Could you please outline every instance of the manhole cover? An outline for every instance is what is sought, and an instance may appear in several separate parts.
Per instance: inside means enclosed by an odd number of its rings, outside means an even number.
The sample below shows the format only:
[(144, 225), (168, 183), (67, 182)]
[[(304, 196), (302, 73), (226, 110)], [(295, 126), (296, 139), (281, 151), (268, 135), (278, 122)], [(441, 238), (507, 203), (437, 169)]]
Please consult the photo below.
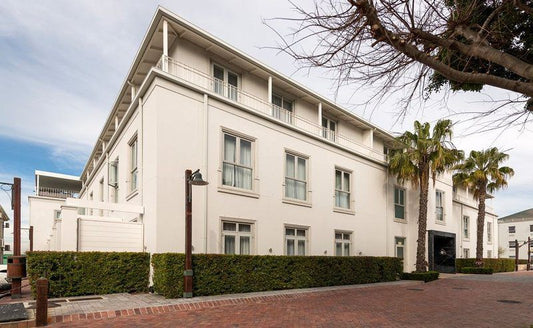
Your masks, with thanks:
[(511, 300), (507, 300), (503, 299), (505, 300), (497, 300), (497, 302), (512, 304), (518, 304), (522, 303), (521, 301)]
[(8, 304), (0, 305), (0, 322), (5, 322), (23, 320), (28, 320), (28, 315), (26, 310), (24, 307), (23, 303), (15, 303), (13, 304)]
[(407, 288), (407, 290), (418, 291), (423, 291), (423, 289), (417, 288)]

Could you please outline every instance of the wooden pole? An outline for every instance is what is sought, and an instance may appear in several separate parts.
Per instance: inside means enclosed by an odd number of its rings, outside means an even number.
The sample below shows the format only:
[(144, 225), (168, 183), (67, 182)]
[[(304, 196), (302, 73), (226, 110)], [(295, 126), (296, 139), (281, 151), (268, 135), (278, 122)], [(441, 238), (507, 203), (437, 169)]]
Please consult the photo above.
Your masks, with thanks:
[(527, 270), (528, 272), (531, 268), (531, 237), (528, 237), (527, 245), (528, 249), (527, 254), (528, 258), (527, 259)]
[(42, 326), (46, 326), (48, 322), (48, 279), (40, 277), (42, 278), (37, 279), (36, 286), (37, 290), (36, 309), (36, 316), (35, 323), (37, 327)]
[(184, 283), (184, 291), (183, 298), (189, 298), (193, 297), (193, 279), (192, 256), (192, 191), (192, 187), (190, 182), (191, 178), (192, 172), (191, 170), (186, 170), (185, 173), (185, 260)]
[(519, 257), (519, 248), (518, 241), (519, 240), (515, 239), (515, 271), (518, 271)]
[(30, 251), (33, 251), (33, 239), (34, 227), (32, 226), (30, 226), (29, 231), (29, 237), (30, 247)]
[[(14, 219), (13, 232), (13, 241), (14, 245), (13, 250), (13, 255), (11, 258), (11, 267), (19, 267), (18, 274), (15, 276), (11, 277), (11, 298), (15, 299), (21, 297), (22, 290), (21, 289), (22, 272), (20, 268), (21, 264), (25, 266), (25, 260), (20, 258), (21, 254), (21, 179), (15, 176), (12, 188), (12, 206)], [(10, 266), (9, 262), (7, 266)]]

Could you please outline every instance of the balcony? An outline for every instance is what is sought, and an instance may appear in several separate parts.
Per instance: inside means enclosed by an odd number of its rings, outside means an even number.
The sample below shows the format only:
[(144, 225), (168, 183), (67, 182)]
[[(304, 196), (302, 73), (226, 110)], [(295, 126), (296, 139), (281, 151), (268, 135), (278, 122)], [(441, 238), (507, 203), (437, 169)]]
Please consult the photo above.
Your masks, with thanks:
[(175, 77), (180, 80), (206, 91), (215, 93), (239, 104), (254, 112), (264, 116), (272, 117), (282, 122), (292, 126), (302, 131), (325, 139), (355, 152), (369, 157), (375, 160), (386, 161), (386, 157), (382, 152), (378, 152), (367, 146), (351, 139), (302, 117), (296, 115), (291, 111), (275, 105), (222, 80), (213, 77), (166, 56), (162, 56), (158, 62), (156, 67)]
[(37, 196), (56, 198), (64, 199), (69, 198), (78, 198), (79, 194), (77, 191), (68, 190), (56, 188), (48, 187), (41, 187), (43, 186), (39, 187), (37, 192)]

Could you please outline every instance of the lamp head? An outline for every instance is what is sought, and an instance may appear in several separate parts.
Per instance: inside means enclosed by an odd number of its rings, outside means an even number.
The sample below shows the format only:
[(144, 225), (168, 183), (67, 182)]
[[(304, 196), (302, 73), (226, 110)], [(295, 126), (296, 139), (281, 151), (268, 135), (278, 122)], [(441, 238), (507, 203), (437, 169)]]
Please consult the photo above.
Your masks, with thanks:
[(201, 186), (208, 185), (208, 182), (204, 180), (203, 181), (202, 175), (198, 170), (191, 175), (191, 179), (190, 181), (191, 185), (199, 185)]

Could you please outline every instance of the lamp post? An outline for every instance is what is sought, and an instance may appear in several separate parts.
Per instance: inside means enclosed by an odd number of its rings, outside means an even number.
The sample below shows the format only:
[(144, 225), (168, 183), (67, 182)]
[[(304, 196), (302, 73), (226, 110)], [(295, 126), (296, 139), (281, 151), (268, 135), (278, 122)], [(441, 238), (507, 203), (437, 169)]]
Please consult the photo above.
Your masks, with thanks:
[(183, 298), (189, 298), (193, 297), (193, 279), (192, 256), (192, 185), (197, 185), (204, 186), (208, 184), (208, 182), (203, 180), (199, 169), (193, 172), (189, 169), (185, 171), (185, 259), (184, 282), (184, 291)]

